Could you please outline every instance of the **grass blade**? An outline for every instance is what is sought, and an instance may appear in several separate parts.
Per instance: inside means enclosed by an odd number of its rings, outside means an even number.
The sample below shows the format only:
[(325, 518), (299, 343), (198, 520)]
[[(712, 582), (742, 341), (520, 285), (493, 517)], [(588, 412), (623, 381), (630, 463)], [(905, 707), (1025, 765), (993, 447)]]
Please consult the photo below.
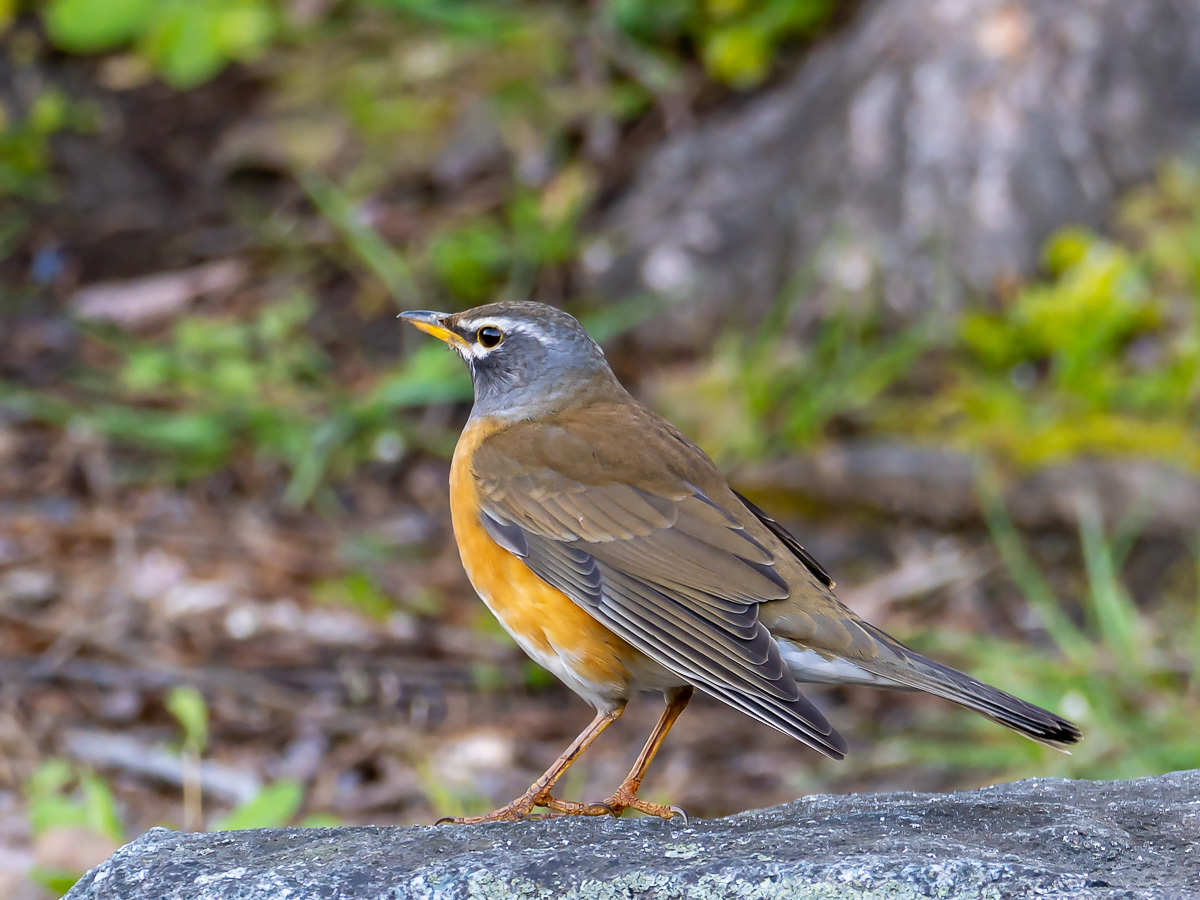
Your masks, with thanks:
[(1007, 570), (1048, 633), (1065, 656), (1076, 664), (1083, 664), (1092, 656), (1093, 646), (1064, 611), (1061, 602), (1027, 553), (1019, 535), (1005, 507), (995, 474), (981, 469), (977, 474), (976, 483), (982, 509), (989, 530)]
[(1138, 646), (1138, 612), (1118, 579), (1113, 557), (1104, 535), (1098, 506), (1094, 498), (1085, 498), (1079, 502), (1078, 517), (1081, 542), (1089, 586), (1088, 607), (1095, 619), (1099, 631), (1112, 655), (1124, 665), (1140, 662), (1141, 656)]

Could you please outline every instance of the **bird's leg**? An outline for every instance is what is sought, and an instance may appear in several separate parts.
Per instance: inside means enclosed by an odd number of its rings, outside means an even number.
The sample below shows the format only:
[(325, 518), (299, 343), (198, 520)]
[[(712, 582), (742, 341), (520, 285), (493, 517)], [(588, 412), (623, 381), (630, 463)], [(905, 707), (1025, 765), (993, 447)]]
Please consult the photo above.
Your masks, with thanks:
[(694, 689), (689, 686), (673, 690), (666, 695), (666, 706), (655, 727), (626, 778), (610, 797), (598, 803), (584, 804), (585, 809), (574, 814), (619, 816), (627, 809), (634, 809), (645, 814), (670, 819), (677, 815), (682, 816), (686, 824), (686, 816), (680, 808), (651, 803), (640, 799), (636, 795), (646, 771), (676, 720), (686, 707), (694, 693)]
[(535, 807), (543, 807), (553, 809), (565, 814), (583, 814), (581, 810), (567, 809), (576, 805), (563, 802), (551, 796), (551, 791), (556, 783), (571, 765), (604, 730), (623, 713), (626, 704), (622, 703), (612, 710), (598, 714), (542, 776), (535, 781), (524, 794), (503, 807), (481, 816), (459, 817), (447, 817), (440, 819), (437, 823), (466, 824), (494, 821), (516, 821), (528, 816)]

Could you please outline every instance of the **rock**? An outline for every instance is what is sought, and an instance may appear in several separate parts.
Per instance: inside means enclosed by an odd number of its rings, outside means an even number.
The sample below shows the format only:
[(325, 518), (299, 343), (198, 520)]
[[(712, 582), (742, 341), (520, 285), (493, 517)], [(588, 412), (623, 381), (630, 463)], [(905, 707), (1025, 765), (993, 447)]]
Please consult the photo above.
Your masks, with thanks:
[(678, 302), (667, 326), (660, 319), (637, 334), (644, 347), (689, 350), (733, 317), (761, 317), (798, 273), (804, 295), (835, 297), (878, 289), (894, 315), (911, 317), (946, 308), (1035, 270), (1043, 240), (1067, 223), (1103, 224), (1116, 194), (1148, 176), (1163, 156), (1184, 149), (1200, 127), (1200, 4), (1188, 0), (876, 0), (865, 4), (854, 23), (803, 61), (791, 79), (689, 132), (670, 138), (643, 161), (630, 187), (601, 223), (606, 236), (587, 254), (593, 282), (605, 295), (622, 298), (648, 290)]
[(288, 829), (206, 834), (180, 834), (155, 828), (90, 872), (67, 896), (68, 900), (399, 900), (407, 898), (766, 898), (938, 897), (1179, 898), (1200, 896), (1200, 770), (1121, 782), (1033, 780), (944, 795), (910, 793), (808, 797), (776, 808), (683, 825), (655, 820), (568, 819), (470, 827)]

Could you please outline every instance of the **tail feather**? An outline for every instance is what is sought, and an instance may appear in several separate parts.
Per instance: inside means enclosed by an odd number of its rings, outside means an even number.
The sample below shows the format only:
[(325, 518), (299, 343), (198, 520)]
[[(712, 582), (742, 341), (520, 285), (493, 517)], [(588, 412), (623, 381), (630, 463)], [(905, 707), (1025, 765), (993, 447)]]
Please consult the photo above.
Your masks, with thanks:
[(943, 698), (975, 711), (1036, 741), (1061, 749), (1078, 742), (1083, 736), (1077, 725), (1058, 715), (1021, 699), (948, 666), (927, 658), (905, 646), (872, 626), (862, 623), (893, 653), (881, 655), (877, 664), (859, 662), (862, 667), (883, 677), (901, 687), (923, 691)]
[(738, 495), (749, 511), (805, 566), (816, 583), (798, 584), (789, 605), (764, 604), (762, 608), (775, 607), (767, 623), (794, 678), (799, 682), (860, 685), (927, 692), (969, 708), (1034, 740), (1061, 749), (1078, 742), (1083, 737), (1076, 724), (948, 666), (922, 656), (856, 616), (832, 595), (833, 579), (781, 525), (744, 497)]

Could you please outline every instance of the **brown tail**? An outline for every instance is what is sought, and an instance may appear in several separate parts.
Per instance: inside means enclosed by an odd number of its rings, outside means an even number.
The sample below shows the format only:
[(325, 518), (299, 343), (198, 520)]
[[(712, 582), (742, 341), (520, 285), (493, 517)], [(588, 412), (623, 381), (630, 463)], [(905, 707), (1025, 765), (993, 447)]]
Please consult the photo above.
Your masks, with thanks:
[(881, 654), (879, 668), (860, 662), (861, 666), (903, 687), (923, 691), (943, 698), (975, 711), (1036, 741), (1061, 749), (1080, 741), (1083, 735), (1077, 725), (1049, 711), (1016, 697), (953, 668), (924, 657), (867, 623), (861, 623), (882, 643), (888, 646), (895, 655)]

